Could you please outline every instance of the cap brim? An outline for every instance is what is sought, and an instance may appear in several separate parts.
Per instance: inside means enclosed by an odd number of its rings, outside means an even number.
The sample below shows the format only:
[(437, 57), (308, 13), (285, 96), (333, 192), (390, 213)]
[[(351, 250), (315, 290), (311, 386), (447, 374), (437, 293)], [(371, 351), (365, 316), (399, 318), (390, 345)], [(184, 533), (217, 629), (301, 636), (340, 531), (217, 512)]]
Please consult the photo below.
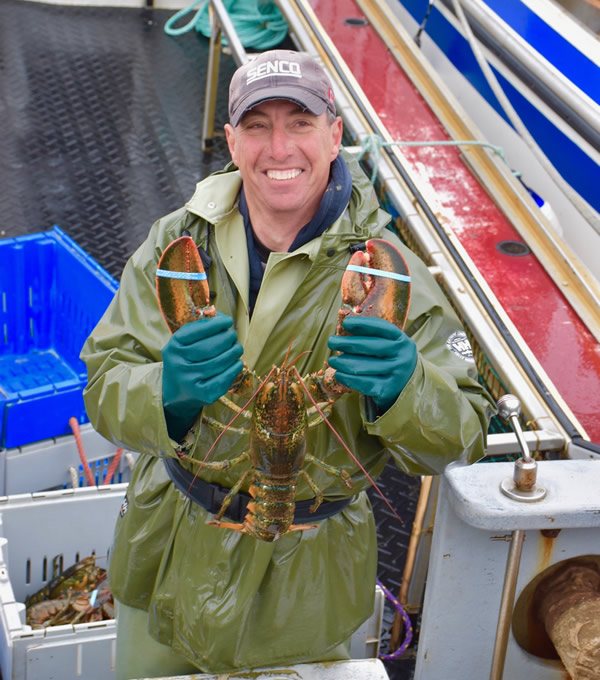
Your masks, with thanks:
[(282, 99), (292, 101), (315, 115), (320, 115), (325, 112), (328, 106), (327, 102), (313, 93), (296, 86), (297, 87), (266, 87), (253, 92), (239, 104), (237, 108), (230, 116), (230, 122), (234, 127), (237, 126), (244, 114), (259, 104), (267, 101), (278, 100)]

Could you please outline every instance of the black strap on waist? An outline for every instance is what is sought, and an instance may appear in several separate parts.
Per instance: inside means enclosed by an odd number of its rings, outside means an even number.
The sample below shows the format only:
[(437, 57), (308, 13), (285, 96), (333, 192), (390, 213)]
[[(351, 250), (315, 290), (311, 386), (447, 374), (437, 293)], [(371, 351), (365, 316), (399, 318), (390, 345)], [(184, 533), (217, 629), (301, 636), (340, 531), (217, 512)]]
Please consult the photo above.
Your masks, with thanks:
[[(230, 490), (217, 484), (206, 482), (181, 466), (176, 458), (164, 458), (163, 460), (167, 471), (176, 488), (189, 499), (200, 505), (212, 514), (217, 514), (220, 509), (224, 499)], [(299, 523), (322, 520), (334, 515), (349, 504), (352, 498), (344, 498), (333, 501), (324, 501), (314, 513), (309, 511), (310, 506), (314, 503), (314, 499), (301, 500), (295, 503), (294, 523)], [(247, 512), (247, 506), (253, 497), (241, 491), (234, 495), (225, 515), (235, 521), (242, 523)]]

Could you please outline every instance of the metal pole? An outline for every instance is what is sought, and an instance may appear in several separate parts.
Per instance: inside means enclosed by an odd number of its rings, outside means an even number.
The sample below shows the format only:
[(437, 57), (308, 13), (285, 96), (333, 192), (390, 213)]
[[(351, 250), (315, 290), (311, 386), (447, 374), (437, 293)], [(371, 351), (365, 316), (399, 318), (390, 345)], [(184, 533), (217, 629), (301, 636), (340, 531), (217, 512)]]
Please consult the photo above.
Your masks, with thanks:
[[(423, 523), (431, 490), (432, 482), (432, 476), (423, 476), (421, 479), (421, 486), (410, 537), (407, 552), (398, 599), (402, 605), (406, 605), (407, 601), (408, 590), (414, 569), (417, 548), (423, 532)], [(402, 633), (402, 621), (400, 616), (396, 613), (393, 623), (391, 635), (390, 648), (395, 651), (400, 643), (400, 637)]]
[[(517, 397), (511, 394), (506, 394), (497, 401), (499, 415), (511, 424), (521, 450), (522, 458), (515, 460), (513, 480), (504, 480), (501, 486), (501, 491), (511, 499), (522, 502), (538, 501), (545, 497), (546, 490), (536, 485), (537, 477), (537, 464), (531, 455), (519, 423), (520, 403)], [(520, 563), (525, 535), (523, 530), (517, 529), (513, 531), (508, 555), (500, 607), (490, 675), (490, 680), (501, 680), (503, 674)]]
[(221, 48), (221, 40), (223, 33), (228, 40), (232, 55), (238, 66), (248, 61), (248, 57), (243, 46), (237, 35), (236, 30), (221, 0), (210, 0), (209, 5), (209, 11), (211, 23), (211, 34), (209, 48), (209, 57), (207, 78), (205, 92), (205, 103), (202, 130), (202, 146), (204, 151), (210, 149), (215, 133), (214, 126), (219, 76)]
[(515, 530), (512, 535), (507, 561), (503, 588), (498, 620), (495, 643), (490, 674), (490, 680), (502, 680), (510, 629), (513, 608), (522, 550), (525, 534), (524, 530)]
[(202, 147), (204, 151), (208, 150), (212, 145), (212, 141), (214, 136), (214, 126), (216, 109), (221, 47), (221, 29), (214, 13), (212, 3), (209, 3), (209, 12), (211, 24), (211, 34), (209, 46), (209, 56), (207, 78), (205, 92), (205, 101), (202, 134)]
[(243, 46), (237, 34), (237, 32), (221, 0), (211, 0), (210, 5), (214, 11), (219, 24), (229, 43), (233, 58), (238, 66), (246, 63), (249, 59)]

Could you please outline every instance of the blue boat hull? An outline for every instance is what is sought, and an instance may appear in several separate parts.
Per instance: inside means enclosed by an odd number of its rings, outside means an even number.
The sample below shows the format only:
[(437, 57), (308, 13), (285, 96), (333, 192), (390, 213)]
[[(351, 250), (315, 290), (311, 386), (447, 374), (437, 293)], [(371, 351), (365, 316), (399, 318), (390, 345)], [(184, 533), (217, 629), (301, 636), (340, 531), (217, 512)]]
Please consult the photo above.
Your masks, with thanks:
[[(497, 15), (499, 34), (493, 35), (471, 13), (466, 15), (478, 41), (492, 57), (490, 66), (517, 114), (548, 159), (566, 182), (592, 209), (596, 216), (600, 210), (598, 155), (600, 147), (600, 70), (597, 63), (519, 0), (487, 0), (478, 4), (487, 17)], [(507, 115), (494, 95), (452, 10), (452, 2), (437, 2), (430, 7), (428, 0), (395, 0), (404, 10), (405, 23), (412, 34), (421, 26), (421, 42), (429, 38), (453, 66), (492, 108), (510, 125)], [(531, 56), (532, 64), (522, 60), (522, 56), (512, 52), (510, 41), (503, 39), (502, 23), (508, 25), (516, 41), (522, 40)], [(528, 168), (516, 168), (526, 175)], [(558, 78), (553, 77), (557, 70), (562, 75)], [(540, 77), (540, 68), (548, 71)], [(580, 26), (574, 30), (585, 31)], [(568, 87), (561, 86), (565, 80)], [(537, 72), (531, 68), (537, 65)]]

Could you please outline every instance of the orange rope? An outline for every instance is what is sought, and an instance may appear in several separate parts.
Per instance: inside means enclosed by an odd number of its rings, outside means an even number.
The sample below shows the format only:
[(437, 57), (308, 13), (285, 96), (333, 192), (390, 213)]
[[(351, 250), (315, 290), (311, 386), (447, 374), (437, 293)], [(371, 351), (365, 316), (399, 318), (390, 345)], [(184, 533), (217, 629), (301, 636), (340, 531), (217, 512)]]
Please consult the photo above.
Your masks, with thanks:
[(85, 474), (87, 481), (90, 486), (95, 486), (96, 483), (89, 466), (87, 460), (80, 434), (79, 423), (75, 417), (71, 417), (69, 420), (69, 424), (73, 433), (79, 455)]
[(123, 452), (123, 448), (118, 448), (108, 469), (102, 483), (106, 485), (111, 483), (114, 474), (120, 461)]

